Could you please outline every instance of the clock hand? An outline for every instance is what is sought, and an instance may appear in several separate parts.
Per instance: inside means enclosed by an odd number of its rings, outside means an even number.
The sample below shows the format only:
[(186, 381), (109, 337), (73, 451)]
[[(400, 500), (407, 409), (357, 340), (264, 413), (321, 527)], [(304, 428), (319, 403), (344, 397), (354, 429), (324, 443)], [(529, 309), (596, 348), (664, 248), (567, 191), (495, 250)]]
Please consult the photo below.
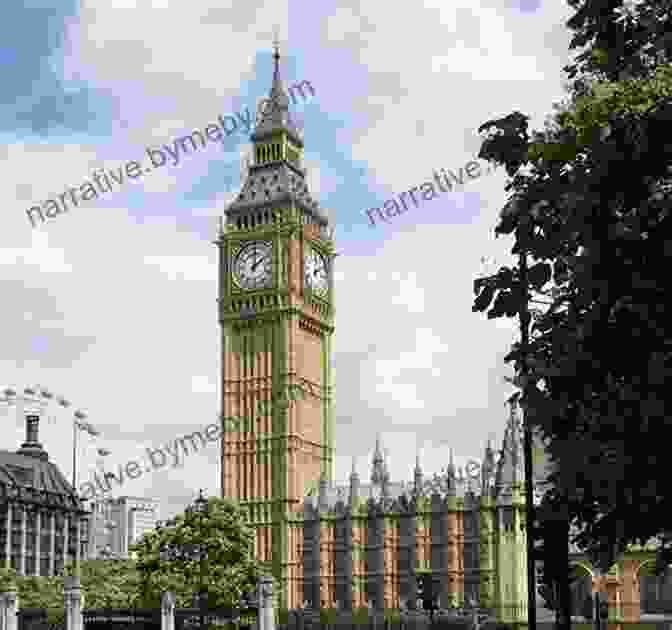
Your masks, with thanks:
[(258, 262), (257, 262), (252, 265), (252, 271), (254, 272), (258, 265), (266, 259), (263, 257), (261, 258), (260, 258)]

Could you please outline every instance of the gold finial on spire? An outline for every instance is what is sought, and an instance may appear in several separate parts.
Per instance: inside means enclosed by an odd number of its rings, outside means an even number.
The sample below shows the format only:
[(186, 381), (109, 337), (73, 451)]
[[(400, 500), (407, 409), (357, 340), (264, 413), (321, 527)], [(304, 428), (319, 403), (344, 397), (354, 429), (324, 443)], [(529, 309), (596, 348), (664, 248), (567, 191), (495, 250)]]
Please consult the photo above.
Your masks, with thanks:
[(280, 81), (279, 66), (280, 53), (279, 52), (279, 28), (277, 24), (273, 30), (274, 34), (273, 41), (274, 54), (273, 52), (274, 64), (274, 89), (280, 89), (279, 82)]
[(279, 27), (276, 25), (273, 30), (274, 34), (273, 42), (274, 52), (274, 57), (276, 61), (276, 65), (280, 56), (279, 53)]

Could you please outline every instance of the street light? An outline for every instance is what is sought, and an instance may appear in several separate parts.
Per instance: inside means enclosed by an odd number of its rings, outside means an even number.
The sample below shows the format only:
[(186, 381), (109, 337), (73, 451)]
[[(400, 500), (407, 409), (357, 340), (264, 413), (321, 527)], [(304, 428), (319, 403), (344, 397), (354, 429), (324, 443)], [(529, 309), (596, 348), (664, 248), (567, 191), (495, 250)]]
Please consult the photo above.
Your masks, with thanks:
[[(203, 585), (204, 579), (204, 562), (207, 557), (207, 544), (196, 544), (199, 561), (199, 598), (200, 618), (201, 630), (205, 630), (204, 607), (205, 603), (205, 597)], [(207, 514), (209, 505), (207, 499), (203, 498), (202, 489), (200, 489), (198, 498), (194, 501), (194, 510), (199, 516), (199, 524), (202, 523), (203, 516)]]

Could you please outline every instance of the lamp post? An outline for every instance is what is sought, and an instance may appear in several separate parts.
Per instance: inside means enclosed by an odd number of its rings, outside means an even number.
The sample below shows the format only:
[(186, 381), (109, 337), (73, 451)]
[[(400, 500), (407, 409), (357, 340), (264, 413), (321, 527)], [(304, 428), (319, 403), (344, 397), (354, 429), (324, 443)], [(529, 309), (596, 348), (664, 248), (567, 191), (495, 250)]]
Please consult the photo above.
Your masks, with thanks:
[[(205, 618), (204, 609), (205, 601), (203, 584), (204, 582), (204, 562), (207, 557), (207, 544), (197, 544), (197, 550), (199, 561), (199, 600), (200, 618), (201, 630), (205, 630)], [(194, 504), (194, 510), (202, 521), (203, 516), (207, 514), (209, 505), (207, 499), (203, 498), (202, 490), (199, 490), (199, 495)]]

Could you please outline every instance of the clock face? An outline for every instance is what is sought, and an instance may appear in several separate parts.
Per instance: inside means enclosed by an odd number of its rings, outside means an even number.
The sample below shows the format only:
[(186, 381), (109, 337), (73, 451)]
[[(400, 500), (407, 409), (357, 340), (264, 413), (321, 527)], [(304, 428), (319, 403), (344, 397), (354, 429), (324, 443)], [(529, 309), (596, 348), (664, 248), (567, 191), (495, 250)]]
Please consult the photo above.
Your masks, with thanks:
[(322, 255), (313, 250), (309, 250), (306, 254), (305, 259), (305, 285), (310, 288), (320, 295), (326, 294), (328, 289), (328, 277), (326, 261)]
[(233, 275), (234, 279), (239, 286), (244, 289), (257, 289), (271, 286), (272, 278), (272, 243), (263, 241), (256, 241), (246, 244), (236, 256), (233, 262)]

